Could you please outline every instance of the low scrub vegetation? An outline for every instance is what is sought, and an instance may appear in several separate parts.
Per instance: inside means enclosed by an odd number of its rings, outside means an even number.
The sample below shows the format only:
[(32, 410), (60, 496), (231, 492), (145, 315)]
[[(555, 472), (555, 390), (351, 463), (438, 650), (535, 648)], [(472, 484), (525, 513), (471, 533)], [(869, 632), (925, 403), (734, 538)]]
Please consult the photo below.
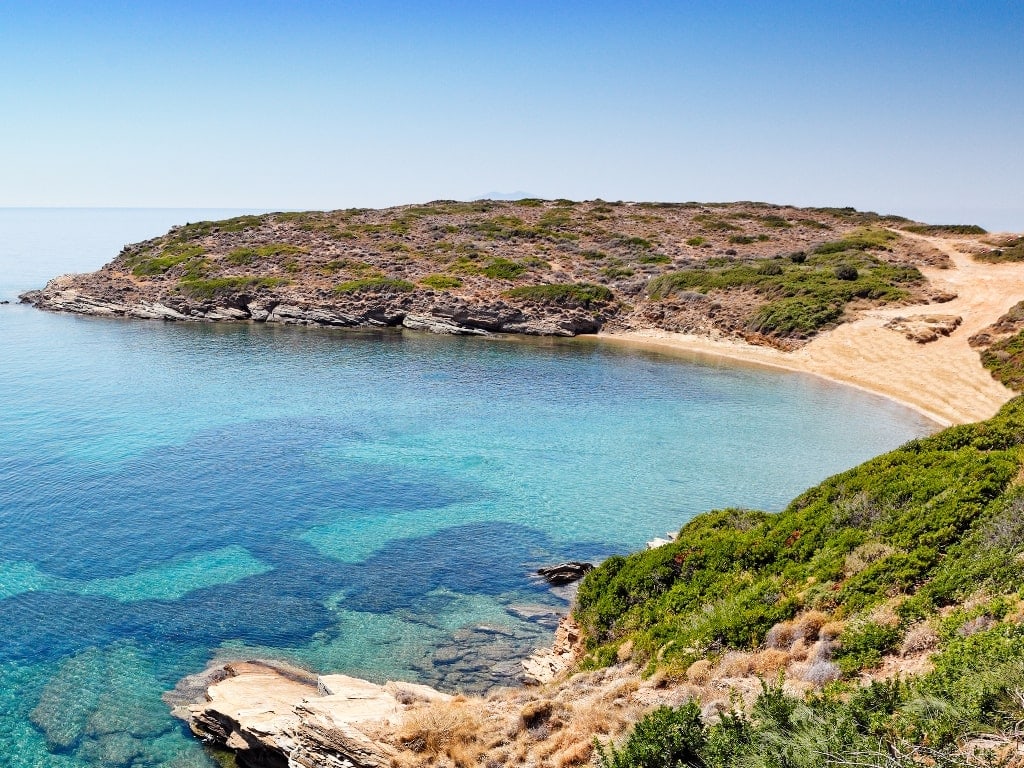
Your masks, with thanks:
[(182, 243), (208, 236), (212, 234), (240, 232), (244, 230), (261, 226), (269, 217), (265, 215), (245, 215), (224, 220), (189, 223), (172, 231), (171, 236)]
[(287, 279), (268, 277), (240, 276), (233, 277), (201, 278), (203, 277), (183, 278), (178, 285), (179, 290), (192, 298), (208, 300), (218, 297), (224, 297), (247, 292), (257, 292), (262, 289), (274, 288), (288, 283)]
[(126, 265), (134, 275), (149, 277), (164, 274), (173, 268), (179, 265), (200, 257), (205, 253), (205, 249), (201, 246), (174, 243), (162, 249), (159, 255), (154, 255), (150, 252), (146, 252), (128, 260)]
[(339, 294), (360, 293), (401, 293), (413, 291), (415, 287), (413, 283), (404, 280), (379, 276), (374, 276), (355, 279), (341, 283), (334, 288), (334, 292)]
[(425, 277), (420, 280), (421, 284), (429, 288), (436, 290), (441, 290), (457, 288), (462, 286), (463, 282), (460, 278), (451, 275), (441, 274), (433, 274)]
[(804, 493), (778, 514), (733, 509), (701, 514), (682, 529), (676, 542), (651, 551), (610, 559), (586, 577), (580, 590), (576, 615), (586, 629), (593, 662), (608, 658), (626, 638), (633, 641), (634, 654), (650, 661), (685, 660), (698, 651), (721, 649), (753, 650), (762, 644), (771, 628), (810, 609), (846, 620), (899, 597), (895, 621), (900, 634), (877, 642), (868, 626), (848, 630), (847, 638), (865, 635), (846, 647), (884, 650), (894, 646), (908, 626), (983, 589), (995, 596), (1024, 586), (1024, 566), (1016, 556), (1024, 550), (1024, 524), (1013, 528), (1006, 536), (993, 535), (1024, 508), (1024, 493), (1012, 482), (1020, 467), (1024, 437), (1024, 400), (1017, 398), (989, 422), (952, 428), (935, 436), (918, 440), (837, 476)]
[(593, 304), (603, 304), (612, 301), (614, 296), (611, 290), (603, 286), (588, 284), (543, 284), (541, 285), (523, 286), (509, 290), (505, 295), (511, 298), (554, 304), (585, 307), (589, 308)]
[[(600, 752), (603, 768), (661, 765), (732, 766), (840, 766), (856, 755), (863, 766), (898, 766), (962, 764), (971, 738), (987, 734), (989, 749), (1016, 738), (1016, 725), (1024, 716), (1024, 600), (1024, 488), (1018, 483), (1024, 455), (1024, 398), (1016, 398), (987, 422), (950, 428), (934, 436), (917, 440), (813, 487), (776, 515), (732, 508), (701, 515), (683, 527), (674, 543), (626, 557), (611, 557), (585, 577), (575, 613), (585, 632), (588, 668), (614, 663), (624, 644), (648, 672), (684, 670), (691, 685), (755, 673), (770, 681), (782, 675), (811, 687), (806, 698), (767, 682), (751, 708), (738, 701), (715, 718), (703, 718), (694, 704), (651, 712), (619, 747)], [(930, 663), (914, 675), (862, 683), (860, 677), (893, 658), (930, 653)], [(657, 762), (659, 753), (678, 761)]]
[(991, 263), (1012, 262), (1017, 262), (1024, 261), (1024, 238), (1016, 238), (1008, 241), (999, 247), (992, 250), (975, 255), (974, 258), (979, 261)]
[(1020, 332), (1008, 338), (997, 341), (980, 353), (983, 366), (991, 372), (993, 377), (1005, 386), (1017, 392), (1024, 392), (1024, 332)]
[(977, 225), (936, 225), (914, 224), (909, 224), (899, 227), (904, 231), (925, 235), (935, 235), (939, 236), (948, 235), (982, 235), (987, 234), (987, 230)]
[(526, 264), (519, 262), (503, 258), (497, 258), (492, 260), (480, 270), (480, 274), (493, 279), (499, 279), (512, 280), (517, 278), (524, 274), (529, 268)]
[(865, 252), (872, 248), (883, 247), (897, 236), (883, 230), (864, 230), (859, 235), (819, 246), (810, 256), (801, 253), (798, 258), (757, 259), (748, 261), (710, 260), (704, 266), (665, 274), (650, 281), (647, 291), (652, 299), (658, 300), (689, 291), (705, 292), (750, 289), (764, 297), (767, 301), (746, 320), (748, 330), (772, 335), (806, 337), (838, 321), (848, 303), (858, 298), (880, 303), (906, 300), (910, 295), (909, 288), (923, 283), (924, 278), (916, 268), (891, 264)]

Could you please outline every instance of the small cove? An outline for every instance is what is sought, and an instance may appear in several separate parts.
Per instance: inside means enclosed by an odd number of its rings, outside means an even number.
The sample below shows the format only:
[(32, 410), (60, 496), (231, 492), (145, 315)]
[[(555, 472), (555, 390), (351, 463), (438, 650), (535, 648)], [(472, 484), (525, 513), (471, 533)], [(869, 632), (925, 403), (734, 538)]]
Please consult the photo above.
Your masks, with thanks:
[[(4, 403), (5, 438), (0, 451), (0, 753), (11, 766), (207, 766), (211, 762), (170, 717), (159, 695), (215, 656), (274, 656), (315, 668), (382, 679), (396, 676), (469, 691), (514, 680), (515, 656), (547, 641), (560, 600), (529, 577), (534, 567), (561, 558), (594, 558), (639, 547), (704, 510), (728, 505), (777, 510), (806, 486), (934, 428), (930, 422), (884, 399), (808, 377), (711, 361), (689, 362), (604, 345), (545, 340), (463, 339), (393, 331), (334, 331), (242, 325), (182, 325), (50, 315), (12, 304), (0, 307), (0, 402)], [(230, 215), (235, 212), (70, 211), (0, 211), (9, 236), (0, 254), (0, 299), (7, 299), (57, 273), (98, 267), (126, 241), (162, 232), (172, 222)]]

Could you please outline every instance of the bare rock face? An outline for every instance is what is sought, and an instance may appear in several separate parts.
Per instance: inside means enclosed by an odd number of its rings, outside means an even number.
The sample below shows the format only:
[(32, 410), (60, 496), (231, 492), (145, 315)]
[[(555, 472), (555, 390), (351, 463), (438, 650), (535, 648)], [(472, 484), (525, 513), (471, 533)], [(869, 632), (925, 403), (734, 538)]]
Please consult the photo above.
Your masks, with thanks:
[(522, 662), (525, 680), (529, 684), (547, 684), (567, 672), (580, 657), (582, 650), (582, 635), (581, 628), (572, 616), (568, 615), (561, 620), (556, 631), (552, 647), (539, 649)]
[(907, 339), (922, 344), (933, 342), (942, 336), (948, 336), (962, 324), (962, 317), (953, 315), (914, 315), (905, 317), (896, 317), (886, 323), (885, 327), (903, 334)]
[[(427, 686), (398, 682), (381, 685), (343, 675), (314, 676), (304, 671), (271, 662), (249, 661), (215, 666), (196, 678), (184, 680), (168, 698), (175, 714), (187, 720), (191, 731), (203, 741), (235, 752), (239, 766), (252, 768), (387, 768), (395, 756), (392, 749), (369, 735), (384, 730), (392, 731), (401, 724), (406, 707), (423, 701), (448, 701), (450, 697)], [(204, 691), (200, 701), (188, 704), (185, 700), (198, 688)]]

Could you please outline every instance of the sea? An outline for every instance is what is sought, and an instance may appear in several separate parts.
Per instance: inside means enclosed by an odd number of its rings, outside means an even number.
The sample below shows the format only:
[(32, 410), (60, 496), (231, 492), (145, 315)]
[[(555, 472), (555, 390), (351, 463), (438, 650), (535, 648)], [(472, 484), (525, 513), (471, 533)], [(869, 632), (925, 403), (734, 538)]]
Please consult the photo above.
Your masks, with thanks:
[(18, 303), (18, 294), (63, 273), (94, 270), (114, 257), (124, 244), (160, 234), (175, 224), (239, 215), (240, 210), (0, 209), (0, 302), (0, 365), (0, 766), (7, 768), (208, 768), (218, 763), (169, 712), (164, 696), (179, 680), (218, 659), (270, 658), (319, 672), (427, 682), (449, 691), (477, 692), (517, 681), (520, 657), (548, 643), (566, 598), (536, 577), (536, 568), (569, 559), (591, 561), (638, 549), (703, 511), (726, 506), (778, 510), (809, 485), (937, 428), (922, 416), (888, 400), (808, 376), (699, 357), (684, 358), (583, 340), (459, 338), (393, 330), (343, 330), (89, 318), (40, 311)]

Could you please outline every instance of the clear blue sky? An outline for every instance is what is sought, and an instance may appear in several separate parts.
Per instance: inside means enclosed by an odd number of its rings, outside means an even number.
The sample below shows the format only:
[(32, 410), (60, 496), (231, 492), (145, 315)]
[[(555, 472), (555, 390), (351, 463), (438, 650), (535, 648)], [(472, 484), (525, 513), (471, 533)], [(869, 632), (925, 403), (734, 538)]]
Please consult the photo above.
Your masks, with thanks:
[(799, 204), (845, 205), (942, 221), (977, 221), (991, 228), (1024, 229), (1024, 1), (752, 2), (369, 2), (57, 2), (8, 0), (0, 12), (0, 206), (228, 206), (280, 208), (371, 206), (519, 191), (549, 197), (664, 200), (758, 200)]

